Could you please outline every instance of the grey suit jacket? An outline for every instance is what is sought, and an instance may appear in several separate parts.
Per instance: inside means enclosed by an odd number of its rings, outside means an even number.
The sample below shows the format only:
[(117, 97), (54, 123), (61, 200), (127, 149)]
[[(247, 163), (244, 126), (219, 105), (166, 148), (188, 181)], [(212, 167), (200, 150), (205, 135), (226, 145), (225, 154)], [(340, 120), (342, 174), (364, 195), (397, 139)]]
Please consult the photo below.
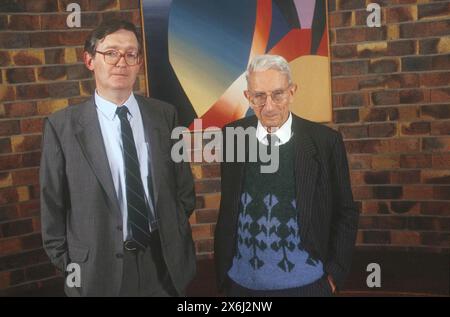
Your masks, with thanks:
[[(65, 271), (68, 264), (73, 262), (79, 264), (81, 269), (81, 288), (70, 288), (65, 284), (66, 294), (70, 296), (118, 296), (121, 286), (123, 266), (123, 244), (122, 219), (93, 98), (90, 101), (74, 106), (70, 106), (51, 115), (45, 122), (40, 173), (42, 233), (44, 247), (51, 260), (60, 270)], [(154, 191), (156, 216), (159, 220), (159, 231), (164, 259), (175, 287), (181, 295), (195, 274), (196, 266), (195, 252), (190, 225), (188, 219), (195, 206), (195, 195), (192, 174), (188, 163), (174, 163), (170, 156), (171, 146), (177, 140), (171, 140), (170, 135), (177, 122), (176, 112), (173, 106), (157, 100), (136, 96), (142, 116), (146, 139), (150, 146), (152, 178)]]

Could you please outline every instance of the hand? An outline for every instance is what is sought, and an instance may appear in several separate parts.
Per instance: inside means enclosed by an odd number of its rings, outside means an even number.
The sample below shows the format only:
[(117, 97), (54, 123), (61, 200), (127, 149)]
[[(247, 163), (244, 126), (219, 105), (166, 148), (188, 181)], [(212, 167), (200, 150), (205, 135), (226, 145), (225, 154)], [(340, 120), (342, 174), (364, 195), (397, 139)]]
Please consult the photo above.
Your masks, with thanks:
[(336, 290), (336, 286), (333, 278), (331, 275), (327, 275), (327, 277), (328, 283), (329, 283), (333, 294), (334, 294)]

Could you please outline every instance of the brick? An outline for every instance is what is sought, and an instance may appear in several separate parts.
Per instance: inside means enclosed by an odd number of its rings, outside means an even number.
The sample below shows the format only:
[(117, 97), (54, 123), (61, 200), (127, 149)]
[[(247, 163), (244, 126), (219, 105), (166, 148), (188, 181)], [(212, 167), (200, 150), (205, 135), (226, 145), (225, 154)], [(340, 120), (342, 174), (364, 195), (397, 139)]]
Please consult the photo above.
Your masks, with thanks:
[[(337, 100), (338, 105), (342, 107), (360, 107), (367, 106), (369, 103), (368, 95), (364, 93), (348, 93), (346, 94), (334, 95), (334, 96)], [(336, 107), (336, 105), (333, 106)]]
[(362, 61), (357, 60), (357, 61), (334, 62), (332, 64), (332, 75), (335, 76), (340, 76), (357, 75), (366, 74), (368, 71), (368, 62), (366, 61)]
[(20, 128), (21, 132), (25, 134), (34, 133), (41, 133), (43, 130), (43, 118), (35, 118), (31, 119), (25, 119), (20, 121)]
[(403, 7), (387, 8), (386, 11), (386, 19), (387, 23), (394, 23), (412, 21), (417, 20), (417, 7), (415, 6), (410, 6), (408, 7)]
[(387, 231), (377, 230), (379, 231), (363, 231), (363, 237), (364, 243), (371, 244), (389, 244), (390, 242), (390, 233), (391, 232)]
[(366, 79), (360, 81), (359, 86), (360, 89), (369, 88), (402, 88), (419, 87), (419, 78), (417, 74), (405, 73), (407, 74), (398, 74), (380, 75), (373, 77), (369, 77)]
[(0, 51), (0, 66), (7, 66), (11, 64), (11, 59), (9, 53), (6, 51)]
[(68, 104), (67, 99), (52, 99), (50, 100), (38, 101), (37, 104), (37, 111), (39, 115), (48, 115), (59, 110), (64, 108), (68, 106)]
[(48, 86), (45, 84), (32, 84), (30, 85), (23, 85), (17, 86), (17, 99), (23, 100), (30, 99), (37, 99), (46, 98), (50, 96)]
[(428, 96), (427, 91), (415, 89), (409, 89), (407, 90), (401, 90), (399, 94), (399, 99), (400, 104), (410, 104), (428, 102), (429, 100)]
[(390, 204), (390, 208), (394, 213), (399, 214), (404, 214), (406, 213), (410, 214), (414, 214), (418, 212), (420, 205), (417, 201), (391, 201)]
[(207, 225), (204, 224), (200, 225), (193, 225), (192, 228), (192, 233), (194, 241), (197, 240), (211, 238), (213, 235), (212, 225), (206, 224)]
[[(41, 15), (41, 29), (44, 30), (55, 30), (62, 29), (67, 30), (68, 28), (67, 23), (67, 19), (68, 13), (61, 14), (59, 13), (57, 14), (51, 14)], [(81, 21), (83, 21), (83, 14), (81, 17)]]
[(70, 46), (83, 45), (85, 40), (90, 33), (87, 31), (70, 30), (72, 31), (47, 32), (49, 31), (41, 32), (35, 32), (30, 35), (30, 46), (34, 48), (46, 48), (58, 46)]
[(204, 180), (200, 181), (196, 181), (195, 184), (195, 191), (200, 194), (201, 193), (211, 193), (220, 192), (220, 181), (218, 180)]
[(450, 184), (450, 170), (423, 170), (422, 173), (422, 182), (426, 184)]
[(431, 69), (434, 70), (441, 70), (450, 69), (450, 54), (445, 54), (447, 55), (442, 55), (432, 56), (431, 65)]
[(422, 151), (429, 151), (433, 152), (438, 151), (436, 152), (450, 151), (450, 137), (431, 137), (427, 138), (423, 138), (422, 143)]
[(433, 121), (435, 122), (431, 122), (431, 135), (450, 135), (450, 122), (448, 121)]
[(5, 223), (1, 225), (1, 231), (3, 234), (3, 238), (4, 238), (21, 235), (26, 234), (33, 232), (33, 229), (31, 219), (27, 219), (25, 220), (21, 220)]
[(10, 15), (9, 19), (8, 30), (38, 30), (41, 28), (40, 23), (40, 17), (37, 15)]
[(421, 214), (426, 215), (446, 216), (450, 216), (450, 201), (423, 201), (425, 202), (421, 202)]
[(334, 118), (333, 122), (338, 123), (343, 123), (358, 122), (359, 120), (359, 113), (358, 109), (349, 109), (345, 110), (337, 110), (333, 112), (334, 116)]
[(399, 69), (399, 61), (396, 59), (378, 59), (376, 60), (371, 60), (369, 67), (369, 73), (386, 73), (397, 72)]
[(0, 85), (0, 102), (11, 101), (12, 101), (16, 99), (16, 92), (15, 87), (13, 87), (5, 85)]
[(440, 72), (438, 73), (430, 73), (420, 74), (420, 85), (424, 87), (443, 86), (447, 86), (450, 81), (450, 72)]
[(371, 96), (372, 103), (375, 105), (387, 105), (398, 104), (400, 101), (399, 93), (396, 91), (378, 91), (372, 93)]
[(33, 152), (29, 153), (23, 153), (21, 157), (22, 163), (21, 167), (35, 167), (39, 166), (41, 155), (41, 153), (39, 152)]
[(417, 57), (403, 57), (401, 60), (401, 70), (404, 71), (422, 71), (431, 70), (432, 68), (432, 57), (430, 56), (421, 56)]
[(5, 173), (0, 173), (0, 188), (3, 188), (12, 186), (12, 177), (11, 173), (7, 172), (3, 172)]
[(388, 171), (379, 171), (373, 172), (369, 171), (371, 172), (365, 172), (364, 175), (364, 182), (367, 184), (389, 184), (390, 176), (390, 172)]
[(32, 234), (21, 238), (21, 245), (22, 249), (28, 250), (31, 249), (36, 249), (42, 247), (42, 238), (41, 233), (36, 233), (38, 234)]
[(38, 68), (37, 72), (39, 81), (59, 80), (63, 80), (67, 79), (66, 68), (67, 67), (61, 66), (46, 66), (48, 67), (44, 67)]
[(373, 198), (378, 199), (397, 199), (402, 198), (403, 187), (399, 186), (376, 186), (374, 187), (373, 188)]
[[(1, 139), (0, 140), (0, 154), (9, 153), (10, 153), (12, 148), (11, 147), (11, 142), (10, 138), (3, 138)], [(2, 162), (1, 157), (0, 159), (0, 165)]]
[(344, 92), (358, 90), (359, 79), (355, 78), (337, 78), (332, 80), (332, 89), (334, 93)]
[(203, 196), (204, 202), (204, 207), (202, 208), (211, 209), (217, 209), (219, 208), (220, 200), (220, 194), (208, 194)]
[(428, 200), (433, 199), (433, 189), (431, 186), (421, 185), (404, 185), (403, 188), (403, 199), (410, 200)]
[(338, 8), (341, 10), (345, 10), (360, 9), (366, 8), (365, 1), (363, 0), (340, 0)]
[(7, 204), (17, 202), (19, 201), (19, 197), (18, 192), (16, 188), (8, 188), (4, 189), (1, 189), (0, 192), (0, 204)]
[(450, 36), (446, 36), (448, 37), (425, 39), (419, 41), (419, 53), (422, 54), (430, 54), (449, 53), (450, 51)]
[(438, 89), (432, 89), (430, 92), (430, 101), (433, 102), (439, 103), (440, 102), (450, 102), (450, 88), (440, 88)]
[(398, 117), (400, 121), (414, 121), (419, 120), (420, 116), (420, 111), (419, 107), (411, 106), (405, 107), (407, 106), (403, 106), (398, 108)]
[(126, 9), (138, 9), (140, 8), (139, 4), (139, 0), (129, 0), (127, 1), (120, 1), (120, 8), (121, 10)]
[(394, 121), (398, 119), (399, 117), (397, 108), (361, 108), (360, 113), (360, 117), (362, 122), (367, 122), (388, 121)]
[(64, 64), (65, 62), (64, 56), (65, 54), (65, 50), (62, 48), (57, 48), (53, 49), (46, 49), (44, 55), (45, 53), (45, 63), (48, 64)]
[(15, 186), (22, 185), (38, 184), (39, 182), (39, 170), (35, 168), (33, 169), (26, 169), (15, 171), (11, 174), (13, 174), (13, 181)]
[(358, 57), (364, 58), (368, 58), (384, 56), (386, 55), (388, 44), (387, 42), (375, 42), (373, 43), (365, 43), (357, 44), (357, 53)]
[(421, 171), (419, 170), (407, 170), (405, 171), (399, 170), (397, 171), (393, 171), (391, 172), (391, 176), (390, 183), (393, 184), (416, 184), (420, 183), (421, 177)]
[(443, 21), (438, 21), (415, 23), (406, 23), (400, 25), (400, 36), (403, 38), (419, 38), (423, 37), (444, 36), (448, 36), (448, 30), (450, 27), (450, 20), (445, 20)]
[(387, 55), (391, 56), (395, 56), (410, 55), (414, 54), (416, 50), (416, 41), (412, 40), (399, 40), (397, 41), (390, 41), (388, 42)]
[(348, 158), (350, 169), (369, 169), (371, 166), (371, 156), (369, 155), (352, 155), (348, 157)]
[(420, 117), (426, 119), (449, 119), (450, 117), (450, 107), (447, 105), (428, 105), (420, 107)]
[(27, 117), (31, 116), (36, 115), (37, 111), (36, 110), (36, 104), (32, 102), (23, 102), (21, 103), (13, 103), (5, 104), (4, 107), (4, 111), (1, 115), (0, 113), (0, 118), (14, 118)]
[[(28, 201), (20, 202), (19, 207), (19, 212), (20, 216), (24, 218), (27, 217), (39, 217), (40, 215), (40, 201), (38, 200), (32, 200)], [(34, 231), (38, 231), (40, 230), (36, 230)]]
[[(21, 164), (21, 156), (16, 154), (12, 155), (1, 155), (0, 158), (0, 170), (5, 170), (19, 168)], [(10, 148), (8, 152), (11, 152)]]
[(6, 78), (8, 82), (12, 84), (19, 83), (34, 82), (35, 80), (34, 70), (31, 68), (17, 68), (15, 69), (8, 69), (6, 72)]
[(430, 132), (430, 122), (411, 122), (409, 123), (403, 123), (401, 127), (401, 131), (402, 135), (418, 135), (429, 134)]
[(12, 32), (3, 32), (1, 33), (0, 34), (0, 48), (5, 48), (9, 49), (14, 48), (26, 48), (30, 47), (30, 41), (29, 34)]
[(119, 5), (117, 0), (100, 0), (98, 1), (92, 2), (91, 0), (89, 3), (89, 10), (94, 11), (101, 11), (110, 10), (119, 9)]
[(0, 258), (0, 271), (10, 270), (18, 267), (22, 267), (29, 266), (33, 264), (38, 264), (44, 262), (48, 262), (48, 257), (43, 249), (38, 249), (36, 250), (32, 250), (10, 255)]
[(79, 96), (80, 94), (79, 84), (76, 82), (60, 82), (56, 83), (53, 83), (48, 85), (49, 89), (49, 96), (53, 98), (62, 98), (75, 96)]
[(369, 125), (368, 129), (368, 133), (369, 137), (390, 137), (395, 136), (397, 132), (397, 128), (396, 124), (392, 123), (385, 123), (381, 124), (373, 124)]
[(11, 139), (12, 146), (13, 152), (22, 152), (31, 151), (35, 150), (40, 149), (41, 143), (41, 136), (39, 135), (21, 135), (17, 136), (13, 136)]
[(367, 186), (353, 186), (352, 189), (353, 195), (355, 200), (363, 200), (372, 199), (373, 197), (373, 187)]
[(377, 153), (377, 148), (378, 148), (380, 144), (380, 140), (355, 140), (353, 141), (345, 141), (345, 146), (348, 153)]
[(91, 71), (87, 69), (85, 65), (83, 64), (76, 64), (78, 65), (73, 65), (67, 66), (67, 77), (69, 80), (74, 79), (92, 79), (93, 77)]
[(442, 17), (444, 18), (449, 16), (450, 14), (450, 4), (448, 3), (432, 3), (428, 4), (424, 4), (418, 5), (418, 17), (419, 19), (430, 18)]
[(368, 127), (364, 125), (358, 125), (356, 126), (352, 125), (350, 126), (340, 126), (339, 128), (339, 132), (343, 135), (344, 139), (350, 139), (367, 138), (368, 136)]
[(217, 221), (218, 214), (218, 210), (214, 209), (207, 209), (205, 210), (198, 210), (195, 212), (197, 223), (216, 223)]
[(10, 120), (6, 121), (0, 121), (0, 136), (9, 136), (13, 135), (21, 133), (20, 132), (20, 128), (19, 121), (17, 120)]
[(200, 240), (194, 241), (197, 254), (198, 253), (214, 252), (213, 251), (214, 246), (213, 248), (214, 242), (213, 244), (213, 239), (203, 239), (205, 240)]
[(433, 153), (432, 158), (432, 164), (433, 168), (450, 168), (450, 153)]
[(31, 50), (22, 50), (14, 52), (13, 55), (12, 59), (15, 65), (22, 66), (35, 65), (39, 65), (43, 64), (44, 60), (44, 54), (42, 50), (35, 50), (29, 49)]
[(26, 268), (25, 273), (27, 281), (28, 280), (36, 280), (45, 278), (50, 277), (55, 275), (55, 266), (50, 263), (44, 263), (46, 264), (41, 264), (39, 265)]
[(343, 59), (356, 57), (358, 55), (357, 52), (356, 45), (332, 45), (331, 48), (332, 57), (338, 59), (338, 58), (342, 58)]
[(373, 169), (385, 169), (398, 168), (400, 165), (400, 157), (397, 155), (385, 155), (381, 156), (373, 156), (371, 161), (371, 165)]
[(386, 202), (374, 201), (363, 201), (361, 210), (363, 214), (389, 214), (389, 209)]
[(440, 246), (448, 248), (450, 245), (450, 234), (448, 233), (432, 232), (427, 232), (425, 231), (420, 233), (421, 237), (421, 244), (431, 246)]
[(450, 200), (450, 186), (435, 186), (433, 189), (433, 198), (437, 200)]
[(211, 163), (213, 164), (202, 165), (202, 174), (203, 178), (219, 178), (220, 176), (220, 164), (219, 164)]
[(342, 27), (346, 27), (351, 26), (352, 12), (336, 12), (329, 14), (329, 22), (330, 28)]
[(390, 243), (393, 245), (409, 245), (407, 246), (416, 245), (420, 245), (421, 241), (419, 232), (403, 230), (393, 230), (395, 231), (391, 231)]

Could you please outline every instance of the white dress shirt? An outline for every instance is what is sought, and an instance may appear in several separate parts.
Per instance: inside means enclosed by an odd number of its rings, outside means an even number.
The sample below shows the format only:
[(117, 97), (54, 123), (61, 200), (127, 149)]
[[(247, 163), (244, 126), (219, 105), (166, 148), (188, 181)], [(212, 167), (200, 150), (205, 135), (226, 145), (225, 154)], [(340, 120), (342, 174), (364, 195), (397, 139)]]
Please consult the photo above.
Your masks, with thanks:
[[(292, 115), (293, 114), (289, 113), (289, 116), (286, 122), (278, 129), (273, 133), (271, 134), (275, 134), (278, 138), (279, 139), (275, 142), (275, 146), (278, 146), (284, 144), (288, 142), (292, 136)], [(256, 132), (256, 136), (259, 142), (265, 145), (268, 145), (268, 142), (267, 137), (268, 133), (266, 129), (261, 123), (258, 119), (258, 123)]]

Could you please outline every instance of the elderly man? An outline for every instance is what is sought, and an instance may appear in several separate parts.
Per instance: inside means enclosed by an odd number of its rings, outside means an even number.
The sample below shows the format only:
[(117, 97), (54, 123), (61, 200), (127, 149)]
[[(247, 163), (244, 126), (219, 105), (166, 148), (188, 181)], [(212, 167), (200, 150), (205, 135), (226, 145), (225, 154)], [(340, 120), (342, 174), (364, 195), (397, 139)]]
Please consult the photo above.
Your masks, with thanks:
[(221, 165), (221, 197), (220, 210), (215, 235), (215, 258), (218, 286), (229, 296), (330, 296), (341, 287), (349, 270), (356, 237), (359, 212), (353, 200), (345, 149), (341, 135), (330, 128), (298, 117), (289, 111), (297, 87), (292, 81), (288, 63), (280, 56), (262, 55), (254, 58), (249, 65), (246, 74), (248, 88), (244, 93), (255, 115), (231, 123), (226, 127), (254, 127), (256, 132), (251, 137), (256, 138), (260, 146), (278, 146), (279, 169), (273, 173), (260, 173), (261, 160), (241, 162), (224, 161)]
[(154, 99), (146, 98), (133, 94), (133, 87), (142, 64), (142, 49), (135, 26), (127, 21), (105, 21), (94, 30), (87, 39), (85, 45), (84, 60), (86, 67), (94, 73), (96, 88), (94, 96), (84, 103), (69, 107), (51, 115), (46, 121), (45, 126), (40, 174), (42, 229), (44, 247), (51, 260), (59, 269), (68, 273), (65, 289), (68, 296), (174, 296), (184, 294), (185, 288), (195, 274), (196, 258), (188, 219), (195, 206), (195, 195), (191, 171), (188, 163), (175, 163), (170, 159), (171, 131), (177, 124), (175, 109), (170, 105)]

